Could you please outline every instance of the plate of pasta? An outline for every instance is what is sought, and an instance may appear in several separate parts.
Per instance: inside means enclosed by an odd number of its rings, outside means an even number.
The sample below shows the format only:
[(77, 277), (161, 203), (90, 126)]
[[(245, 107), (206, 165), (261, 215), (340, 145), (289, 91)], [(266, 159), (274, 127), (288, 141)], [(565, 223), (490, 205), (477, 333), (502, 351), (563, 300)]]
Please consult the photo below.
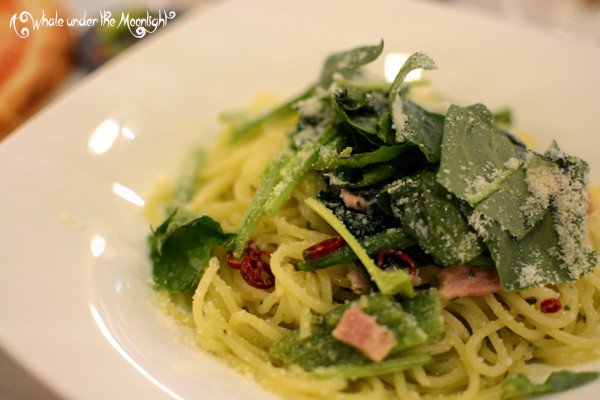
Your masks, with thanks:
[(594, 143), (599, 84), (600, 49), (486, 16), (421, 2), (371, 2), (368, 10), (358, 1), (226, 2), (199, 7), (173, 26), (106, 66), (40, 114), (0, 146), (1, 207), (8, 234), (0, 244), (5, 256), (0, 306), (0, 343), (12, 356), (63, 398), (97, 398), (398, 399), (457, 398), (463, 399), (558, 398), (594, 399), (599, 387), (600, 272), (597, 253), (600, 248), (600, 161)]

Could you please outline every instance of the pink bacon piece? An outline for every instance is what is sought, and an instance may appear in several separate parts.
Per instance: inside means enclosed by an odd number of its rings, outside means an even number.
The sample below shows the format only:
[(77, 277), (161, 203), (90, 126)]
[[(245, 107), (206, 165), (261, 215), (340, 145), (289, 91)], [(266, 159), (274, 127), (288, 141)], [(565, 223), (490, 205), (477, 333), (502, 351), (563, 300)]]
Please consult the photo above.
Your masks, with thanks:
[(332, 333), (333, 337), (357, 349), (367, 357), (376, 362), (383, 360), (386, 357), (397, 342), (392, 333), (384, 326), (380, 325), (376, 322), (375, 318), (364, 312), (358, 305), (354, 304), (347, 310), (346, 310), (338, 324)]
[(342, 188), (340, 192), (340, 197), (346, 207), (369, 214), (372, 212), (371, 205), (369, 201), (358, 195), (356, 195)]
[(473, 268), (465, 265), (458, 265), (449, 267), (442, 270), (439, 277), (440, 281), (439, 293), (442, 298), (447, 300), (459, 297), (476, 297), (500, 291), (500, 281), (496, 270), (492, 269)]

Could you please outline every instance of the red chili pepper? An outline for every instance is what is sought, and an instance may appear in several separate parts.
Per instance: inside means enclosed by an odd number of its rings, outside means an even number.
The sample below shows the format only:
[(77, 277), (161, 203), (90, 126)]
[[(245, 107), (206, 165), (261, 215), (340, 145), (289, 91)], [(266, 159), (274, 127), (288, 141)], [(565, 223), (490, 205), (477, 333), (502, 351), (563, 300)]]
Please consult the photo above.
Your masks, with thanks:
[(303, 251), (303, 257), (305, 261), (309, 261), (317, 259), (325, 256), (339, 249), (345, 245), (345, 240), (341, 237), (336, 237), (334, 238), (327, 239), (309, 247)]
[(240, 261), (236, 260), (231, 252), (226, 255), (226, 261), (231, 268), (240, 270), (240, 272), (244, 280), (251, 286), (261, 289), (267, 289), (273, 287), (275, 282), (275, 278), (268, 262), (263, 260), (263, 257), (267, 258), (270, 257), (270, 253), (264, 250), (260, 250), (251, 240), (248, 244), (245, 257)]
[(377, 259), (377, 266), (382, 269), (386, 256), (392, 255), (397, 257), (401, 260), (408, 264), (408, 272), (410, 275), (417, 276), (418, 274), (418, 269), (415, 263), (410, 256), (403, 252), (399, 250), (389, 250), (379, 253)]
[(229, 266), (233, 269), (240, 270), (242, 266), (243, 260), (241, 261), (236, 260), (234, 257), (232, 252), (231, 252), (226, 255), (226, 260)]
[(540, 309), (542, 313), (555, 313), (561, 310), (562, 306), (561, 302), (559, 298), (548, 298), (544, 300), (543, 300), (540, 305)]

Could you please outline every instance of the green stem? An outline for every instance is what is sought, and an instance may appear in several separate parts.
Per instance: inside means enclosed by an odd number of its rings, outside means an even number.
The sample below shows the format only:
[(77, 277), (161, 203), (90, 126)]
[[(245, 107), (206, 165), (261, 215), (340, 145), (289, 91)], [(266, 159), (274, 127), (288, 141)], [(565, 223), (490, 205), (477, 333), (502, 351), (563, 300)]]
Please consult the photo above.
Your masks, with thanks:
[(232, 134), (230, 139), (231, 143), (237, 143), (249, 137), (253, 134), (266, 123), (276, 119), (278, 119), (290, 114), (294, 111), (293, 106), (295, 103), (308, 97), (314, 92), (314, 86), (311, 86), (306, 90), (274, 108), (260, 115), (251, 121), (235, 129)]

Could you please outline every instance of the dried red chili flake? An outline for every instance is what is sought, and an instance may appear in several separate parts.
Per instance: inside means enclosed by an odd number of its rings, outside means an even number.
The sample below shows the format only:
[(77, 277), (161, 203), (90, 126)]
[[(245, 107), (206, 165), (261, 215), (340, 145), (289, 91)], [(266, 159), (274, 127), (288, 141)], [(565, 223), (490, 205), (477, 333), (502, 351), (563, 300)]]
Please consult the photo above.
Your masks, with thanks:
[(307, 248), (303, 252), (303, 257), (305, 261), (309, 261), (317, 259), (328, 255), (344, 246), (346, 242), (342, 237), (337, 237), (333, 238), (327, 239)]
[(562, 306), (561, 302), (559, 298), (548, 298), (544, 300), (543, 300), (540, 305), (540, 309), (542, 313), (555, 313), (561, 310)]
[(246, 249), (246, 255), (241, 261), (235, 259), (232, 253), (228, 253), (226, 257), (226, 261), (231, 268), (240, 270), (240, 272), (244, 280), (251, 286), (261, 289), (267, 289), (273, 287), (275, 282), (275, 278), (272, 272), (268, 261), (265, 261), (265, 258), (270, 258), (270, 253), (265, 250), (261, 250), (250, 240)]
[(232, 252), (231, 252), (226, 255), (226, 260), (229, 266), (233, 269), (240, 270), (242, 266), (243, 260), (241, 261), (235, 259)]
[(418, 269), (415, 263), (410, 256), (403, 252), (399, 250), (389, 250), (379, 253), (377, 259), (377, 267), (382, 268), (385, 261), (385, 256), (394, 256), (398, 258), (402, 261), (408, 264), (408, 272), (410, 275), (417, 276), (418, 274)]

